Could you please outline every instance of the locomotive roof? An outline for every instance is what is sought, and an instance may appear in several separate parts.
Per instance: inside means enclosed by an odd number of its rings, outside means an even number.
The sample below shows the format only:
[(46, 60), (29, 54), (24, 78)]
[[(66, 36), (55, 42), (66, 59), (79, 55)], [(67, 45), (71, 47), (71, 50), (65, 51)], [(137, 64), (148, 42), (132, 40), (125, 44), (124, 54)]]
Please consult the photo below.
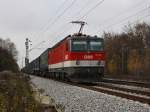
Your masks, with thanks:
[(92, 36), (79, 33), (73, 35), (69, 35), (60, 41), (51, 48), (51, 49), (54, 48), (62, 42), (66, 40), (73, 39), (83, 39), (87, 38), (98, 39), (103, 39), (98, 37), (99, 36)]

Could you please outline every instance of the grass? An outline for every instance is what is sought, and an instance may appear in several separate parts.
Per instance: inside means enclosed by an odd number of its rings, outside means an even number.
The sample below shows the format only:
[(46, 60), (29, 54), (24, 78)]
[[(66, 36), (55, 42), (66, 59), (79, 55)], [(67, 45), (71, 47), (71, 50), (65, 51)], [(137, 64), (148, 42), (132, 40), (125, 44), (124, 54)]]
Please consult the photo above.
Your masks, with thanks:
[(40, 104), (36, 101), (35, 100), (33, 96), (32, 88), (30, 86), (29, 81), (27, 77), (23, 76), (23, 74), (19, 73), (14, 73), (6, 71), (4, 72), (0, 72), (0, 112), (42, 112), (42, 108)]

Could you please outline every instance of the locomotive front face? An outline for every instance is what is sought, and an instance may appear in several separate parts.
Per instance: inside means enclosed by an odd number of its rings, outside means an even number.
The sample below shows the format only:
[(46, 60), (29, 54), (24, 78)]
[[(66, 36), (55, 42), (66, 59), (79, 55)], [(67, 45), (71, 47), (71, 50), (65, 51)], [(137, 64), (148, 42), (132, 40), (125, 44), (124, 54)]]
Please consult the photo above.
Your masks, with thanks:
[[(70, 65), (68, 65), (69, 68), (69, 66), (76, 67), (104, 67), (105, 61), (104, 44), (103, 39), (99, 38), (94, 38), (90, 37), (92, 38), (75, 38), (71, 39), (69, 44), (70, 48), (70, 53), (65, 55), (66, 61), (70, 61)], [(67, 65), (65, 66), (66, 68), (67, 66)]]
[(104, 40), (100, 38), (88, 37), (79, 38), (81, 37), (75, 37), (77, 38), (72, 38), (69, 42), (70, 49), (70, 53), (65, 55), (66, 61), (64, 63), (64, 68), (71, 68), (66, 71), (70, 74), (71, 79), (72, 78), (77, 78), (79, 75), (80, 79), (81, 77), (85, 78), (90, 77), (88, 78), (94, 77), (96, 78), (101, 77), (104, 71), (105, 60), (104, 45)]

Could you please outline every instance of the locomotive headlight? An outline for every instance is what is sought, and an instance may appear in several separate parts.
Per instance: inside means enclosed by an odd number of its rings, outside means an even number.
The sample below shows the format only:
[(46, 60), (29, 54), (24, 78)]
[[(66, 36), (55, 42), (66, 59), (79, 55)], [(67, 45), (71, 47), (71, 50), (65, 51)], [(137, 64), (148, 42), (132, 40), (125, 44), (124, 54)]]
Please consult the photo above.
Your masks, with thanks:
[(105, 61), (99, 61), (98, 60), (97, 65), (104, 66), (105, 66)]
[(76, 63), (76, 65), (80, 65), (80, 61), (77, 60)]

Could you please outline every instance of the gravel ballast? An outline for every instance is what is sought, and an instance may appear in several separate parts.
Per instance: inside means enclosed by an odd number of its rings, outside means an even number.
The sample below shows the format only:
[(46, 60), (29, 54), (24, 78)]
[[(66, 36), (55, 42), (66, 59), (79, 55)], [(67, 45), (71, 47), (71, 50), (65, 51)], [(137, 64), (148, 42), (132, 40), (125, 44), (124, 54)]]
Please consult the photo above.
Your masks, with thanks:
[(114, 96), (105, 94), (90, 90), (74, 86), (73, 86), (59, 82), (48, 79), (41, 78), (37, 77), (31, 76), (31, 81), (36, 87), (40, 89), (44, 89), (45, 93), (55, 100), (55, 103), (58, 105), (64, 106), (65, 110), (65, 112), (150, 112), (150, 107), (148, 104), (144, 104), (126, 99)]

